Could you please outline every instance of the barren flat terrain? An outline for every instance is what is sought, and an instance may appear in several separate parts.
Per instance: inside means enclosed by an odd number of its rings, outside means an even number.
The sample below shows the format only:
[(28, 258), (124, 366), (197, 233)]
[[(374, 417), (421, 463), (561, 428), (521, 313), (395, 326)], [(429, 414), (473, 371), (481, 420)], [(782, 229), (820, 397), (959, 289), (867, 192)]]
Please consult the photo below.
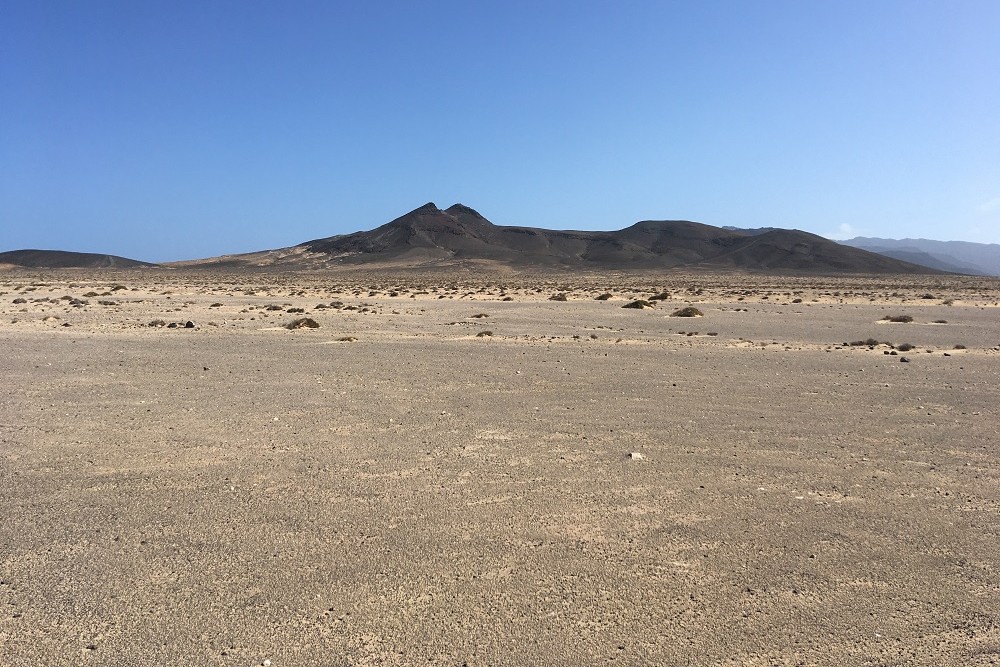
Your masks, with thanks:
[[(434, 274), (235, 274), (135, 269), (116, 272), (0, 272), (0, 659), (1, 665), (997, 665), (1000, 656), (1000, 280), (950, 277), (800, 278), (669, 273), (657, 276)], [(671, 317), (689, 305), (704, 316)], [(309, 317), (319, 328), (285, 326)], [(639, 298), (655, 307), (621, 308)]]

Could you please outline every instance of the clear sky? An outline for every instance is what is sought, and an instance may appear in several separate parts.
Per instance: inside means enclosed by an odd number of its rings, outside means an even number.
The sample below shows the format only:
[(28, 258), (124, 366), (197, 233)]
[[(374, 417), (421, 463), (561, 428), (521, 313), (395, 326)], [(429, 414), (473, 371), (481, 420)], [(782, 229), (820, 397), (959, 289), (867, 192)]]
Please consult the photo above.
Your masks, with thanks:
[(689, 219), (715, 225), (790, 227), (841, 238), (857, 235), (1000, 242), (1000, 2), (993, 0), (550, 1), (486, 0), (399, 2), (152, 0), (4, 0), (0, 5), (0, 249), (47, 248), (110, 253), (157, 262), (289, 246), (311, 239), (378, 226), (426, 202), (471, 205), (496, 224), (571, 229), (618, 229), (643, 219)]

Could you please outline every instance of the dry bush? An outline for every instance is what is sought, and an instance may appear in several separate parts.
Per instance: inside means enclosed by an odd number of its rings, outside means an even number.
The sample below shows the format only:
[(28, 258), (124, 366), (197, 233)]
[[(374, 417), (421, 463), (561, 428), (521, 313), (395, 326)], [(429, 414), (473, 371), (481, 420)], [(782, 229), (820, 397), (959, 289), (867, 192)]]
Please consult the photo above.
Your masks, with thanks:
[(285, 325), (285, 328), (292, 330), (306, 328), (310, 328), (314, 329), (320, 326), (316, 321), (310, 318), (299, 318)]

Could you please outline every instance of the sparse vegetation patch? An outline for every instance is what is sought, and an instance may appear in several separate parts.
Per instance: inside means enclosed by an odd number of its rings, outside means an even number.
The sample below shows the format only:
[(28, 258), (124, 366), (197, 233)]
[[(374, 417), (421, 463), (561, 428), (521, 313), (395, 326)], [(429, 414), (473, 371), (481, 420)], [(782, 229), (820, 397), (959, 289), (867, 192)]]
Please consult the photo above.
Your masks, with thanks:
[(285, 325), (285, 328), (291, 330), (307, 328), (315, 329), (320, 326), (316, 321), (310, 318), (299, 318)]

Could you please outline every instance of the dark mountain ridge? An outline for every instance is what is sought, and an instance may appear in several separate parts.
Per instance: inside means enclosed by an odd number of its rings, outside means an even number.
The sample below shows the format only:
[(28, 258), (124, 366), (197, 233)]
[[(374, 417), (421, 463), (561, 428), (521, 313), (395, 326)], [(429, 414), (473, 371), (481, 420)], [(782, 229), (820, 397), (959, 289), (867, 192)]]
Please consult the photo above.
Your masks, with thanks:
[(47, 269), (60, 268), (150, 268), (158, 265), (113, 255), (52, 250), (25, 249), (4, 252), (0, 252), (0, 264), (6, 264), (26, 268), (43, 268)]
[(517, 267), (552, 267), (610, 269), (661, 269), (678, 267), (727, 268), (768, 271), (878, 273), (934, 273), (934, 270), (832, 242), (820, 236), (796, 230), (772, 229), (751, 234), (683, 220), (643, 221), (618, 231), (581, 231), (495, 225), (472, 208), (458, 203), (444, 210), (430, 202), (378, 228), (306, 242), (298, 247), (310, 253), (323, 254), (337, 264), (359, 264), (379, 262), (426, 264), (467, 260), (485, 260)]

